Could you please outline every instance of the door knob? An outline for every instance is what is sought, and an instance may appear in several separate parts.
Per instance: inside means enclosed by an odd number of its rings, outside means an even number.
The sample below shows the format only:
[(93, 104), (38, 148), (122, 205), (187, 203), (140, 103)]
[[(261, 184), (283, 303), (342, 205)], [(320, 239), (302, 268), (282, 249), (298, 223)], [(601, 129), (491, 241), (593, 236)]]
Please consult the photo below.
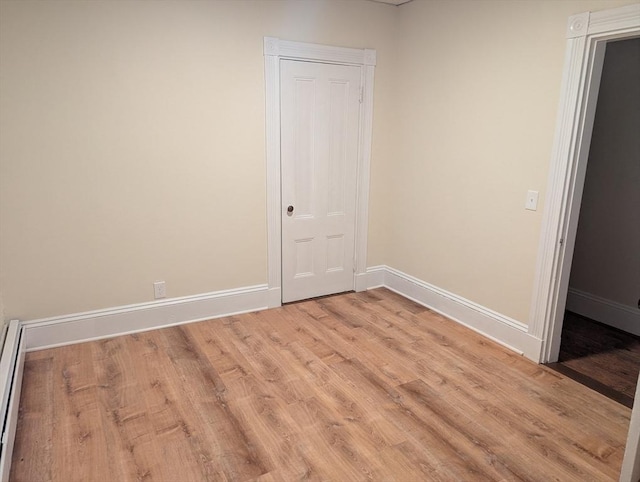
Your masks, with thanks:
[(288, 214), (292, 214), (294, 210), (294, 207), (291, 205), (290, 204), (287, 208), (287, 212)]

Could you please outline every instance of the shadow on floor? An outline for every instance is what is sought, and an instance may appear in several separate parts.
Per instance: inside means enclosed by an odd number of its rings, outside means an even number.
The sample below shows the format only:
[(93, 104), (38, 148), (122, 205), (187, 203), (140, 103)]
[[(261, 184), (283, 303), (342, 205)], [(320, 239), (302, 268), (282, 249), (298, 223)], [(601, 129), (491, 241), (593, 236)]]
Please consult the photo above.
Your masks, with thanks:
[(558, 362), (547, 365), (551, 368), (632, 409), (640, 365), (640, 337), (594, 321), (580, 315), (566, 311), (564, 320), (560, 353)]

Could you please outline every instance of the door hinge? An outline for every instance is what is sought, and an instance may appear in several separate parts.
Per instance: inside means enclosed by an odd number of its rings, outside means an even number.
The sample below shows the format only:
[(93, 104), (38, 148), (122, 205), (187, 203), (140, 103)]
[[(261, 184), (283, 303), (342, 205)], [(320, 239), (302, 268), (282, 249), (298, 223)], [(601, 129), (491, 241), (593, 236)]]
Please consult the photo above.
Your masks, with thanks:
[(359, 102), (361, 104), (363, 103), (364, 89), (364, 87), (360, 87), (360, 91)]
[(564, 240), (562, 237), (559, 241), (560, 246), (563, 246), (564, 242)]

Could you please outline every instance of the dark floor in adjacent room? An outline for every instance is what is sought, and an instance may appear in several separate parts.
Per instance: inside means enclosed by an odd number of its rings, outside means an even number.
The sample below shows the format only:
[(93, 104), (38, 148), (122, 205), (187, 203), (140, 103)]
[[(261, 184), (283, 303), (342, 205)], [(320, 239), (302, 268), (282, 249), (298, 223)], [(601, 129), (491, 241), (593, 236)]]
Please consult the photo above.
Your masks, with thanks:
[(631, 408), (633, 403), (640, 366), (640, 337), (597, 322), (577, 314), (567, 311), (564, 320), (560, 353), (558, 363), (549, 364), (550, 367), (599, 392)]

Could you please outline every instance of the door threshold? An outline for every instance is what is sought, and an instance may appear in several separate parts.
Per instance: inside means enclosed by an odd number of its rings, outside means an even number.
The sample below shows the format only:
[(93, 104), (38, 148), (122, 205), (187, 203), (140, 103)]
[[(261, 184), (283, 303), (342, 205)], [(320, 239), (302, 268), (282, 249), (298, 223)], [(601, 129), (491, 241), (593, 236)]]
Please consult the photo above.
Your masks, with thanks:
[(579, 372), (560, 363), (559, 362), (545, 364), (545, 366), (607, 397), (629, 408), (633, 408), (634, 399), (633, 398)]

